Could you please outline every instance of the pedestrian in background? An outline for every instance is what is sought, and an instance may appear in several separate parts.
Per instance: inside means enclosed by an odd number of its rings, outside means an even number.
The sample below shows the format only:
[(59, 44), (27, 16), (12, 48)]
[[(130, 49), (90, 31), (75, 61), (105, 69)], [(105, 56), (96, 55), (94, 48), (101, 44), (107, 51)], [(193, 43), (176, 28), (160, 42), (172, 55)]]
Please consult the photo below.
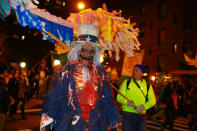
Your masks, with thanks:
[(178, 108), (178, 98), (177, 89), (176, 82), (174, 81), (172, 82), (167, 83), (167, 84), (164, 90), (163, 98), (162, 102), (165, 112), (165, 120), (163, 124), (163, 128), (162, 130), (167, 127), (168, 124), (169, 126), (169, 130), (172, 131), (173, 131), (175, 117), (177, 116)]
[(191, 92), (191, 96), (190, 111), (192, 119), (193, 131), (197, 131), (197, 108), (196, 110), (197, 106), (197, 96), (196, 98), (197, 90), (197, 84), (196, 80), (193, 80), (192, 85), (191, 84), (193, 91)]
[(33, 79), (33, 92), (34, 98), (38, 98), (39, 90), (39, 74), (36, 74)]
[(4, 79), (2, 74), (4, 73), (4, 68), (3, 70), (0, 66), (0, 131), (4, 131), (3, 130), (6, 120), (6, 113), (8, 112), (8, 108), (10, 101), (10, 99), (7, 93), (6, 88), (6, 83), (5, 79)]
[(185, 117), (186, 116), (186, 112), (185, 114), (183, 107), (184, 93), (184, 84), (183, 86), (182, 81), (177, 81), (177, 87), (178, 101), (178, 115)]
[(143, 79), (143, 73), (145, 72), (145, 68), (144, 65), (138, 65), (135, 65), (133, 71), (133, 77), (129, 80), (125, 80), (121, 85), (119, 91), (126, 96), (129, 100), (127, 100), (119, 94), (117, 96), (117, 101), (121, 104), (122, 104), (123, 125), (123, 131), (145, 131), (145, 118), (146, 110), (150, 109), (152, 107), (156, 104), (156, 100), (154, 92), (152, 87), (151, 84), (147, 83), (147, 81)]
[(19, 71), (17, 70), (13, 70), (13, 72), (10, 72), (9, 75), (9, 81), (7, 85), (8, 89), (8, 93), (10, 97), (11, 97), (13, 102), (11, 104), (9, 110), (9, 117), (11, 120), (15, 120), (15, 116), (17, 111), (18, 101), (19, 85)]
[(18, 95), (20, 108), (21, 110), (21, 115), (22, 119), (25, 119), (24, 109), (25, 107), (25, 93), (27, 88), (25, 87), (27, 87), (29, 83), (28, 84), (28, 79), (26, 75), (27, 74), (23, 74), (22, 71), (20, 76), (19, 83), (19, 94)]

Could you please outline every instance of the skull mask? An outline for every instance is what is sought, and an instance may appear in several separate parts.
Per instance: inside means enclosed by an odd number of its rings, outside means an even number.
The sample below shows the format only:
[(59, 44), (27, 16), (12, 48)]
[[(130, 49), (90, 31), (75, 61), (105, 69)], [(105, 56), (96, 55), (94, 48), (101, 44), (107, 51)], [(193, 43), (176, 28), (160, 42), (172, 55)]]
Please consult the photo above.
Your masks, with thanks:
[(81, 48), (78, 53), (78, 57), (80, 62), (86, 65), (89, 65), (93, 63), (93, 60), (96, 52), (94, 46), (92, 45), (93, 44), (87, 43), (83, 45), (82, 44)]

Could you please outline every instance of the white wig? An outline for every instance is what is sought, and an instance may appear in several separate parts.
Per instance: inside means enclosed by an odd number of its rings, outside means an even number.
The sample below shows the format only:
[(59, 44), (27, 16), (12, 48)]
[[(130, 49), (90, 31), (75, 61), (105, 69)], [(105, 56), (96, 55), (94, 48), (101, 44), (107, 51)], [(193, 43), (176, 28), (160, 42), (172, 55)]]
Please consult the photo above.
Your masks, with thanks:
[[(87, 44), (87, 42), (83, 42), (83, 43), (76, 44), (68, 54), (68, 59), (70, 62), (73, 61), (78, 61), (79, 60), (78, 57), (78, 53), (80, 50), (82, 45)], [(100, 62), (100, 54), (99, 49), (95, 44), (91, 43), (90, 43), (95, 49), (96, 52), (93, 60), (93, 64), (97, 65), (101, 65)]]

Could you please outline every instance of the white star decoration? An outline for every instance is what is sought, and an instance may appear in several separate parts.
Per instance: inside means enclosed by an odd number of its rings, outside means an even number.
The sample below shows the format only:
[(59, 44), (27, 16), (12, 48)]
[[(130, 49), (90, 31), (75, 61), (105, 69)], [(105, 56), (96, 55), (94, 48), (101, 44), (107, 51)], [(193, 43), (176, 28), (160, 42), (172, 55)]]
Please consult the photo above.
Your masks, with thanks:
[(90, 42), (90, 40), (89, 35), (87, 39), (86, 37), (86, 41), (89, 42)]

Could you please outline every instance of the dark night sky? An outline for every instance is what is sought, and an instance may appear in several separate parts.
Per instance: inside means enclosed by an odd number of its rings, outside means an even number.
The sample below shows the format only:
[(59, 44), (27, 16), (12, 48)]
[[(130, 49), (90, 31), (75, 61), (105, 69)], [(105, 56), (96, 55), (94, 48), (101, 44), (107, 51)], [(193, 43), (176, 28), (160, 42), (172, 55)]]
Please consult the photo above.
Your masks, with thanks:
[[(21, 38), (10, 39), (6, 40), (6, 48), (7, 54), (6, 58), (8, 61), (17, 62), (21, 61), (23, 60), (28, 62), (31, 67), (37, 63), (40, 60), (48, 53), (50, 49), (54, 49), (51, 43), (47, 41), (43, 41), (41, 37), (42, 37), (41, 34), (34, 30), (27, 28), (29, 27), (24, 28), (19, 26), (19, 25), (14, 24), (14, 17), (10, 16), (12, 17), (8, 17), (6, 23), (1, 24), (1, 26), (4, 26), (4, 29), (6, 33), (10, 36), (17, 35), (20, 37), (23, 35), (27, 35), (26, 36), (25, 40), (21, 40)], [(118, 0), (110, 0), (112, 1), (107, 0), (107, 3), (109, 7), (109, 11), (116, 10), (123, 10), (123, 14), (127, 19), (130, 15), (129, 16), (127, 10), (129, 9), (129, 5), (132, 4), (132, 0), (121, 0), (121, 2)], [(102, 6), (102, 4), (103, 0), (94, 0), (96, 1), (88, 0), (84, 0), (85, 4), (86, 2), (86, 7), (89, 8), (95, 9)], [(68, 13), (71, 12), (75, 12), (77, 11), (75, 6), (71, 6), (76, 4), (73, 0), (69, 0), (68, 6), (67, 7)], [(50, 12), (55, 15), (57, 15), (53, 12)], [(35, 32), (37, 32), (37, 33), (34, 37)], [(54, 7), (51, 7), (47, 10), (51, 10), (49, 9)]]
[[(7, 17), (6, 22), (0, 24), (4, 27), (2, 29), (0, 32), (2, 33), (6, 33), (8, 36), (4, 43), (4, 47), (5, 49), (3, 55), (0, 57), (5, 57), (3, 58), (6, 59), (6, 63), (13, 62), (19, 63), (19, 62), (23, 61), (27, 62), (27, 66), (31, 67), (38, 63), (43, 57), (49, 53), (49, 50), (54, 49), (53, 44), (48, 41), (46, 41), (42, 40), (42, 36), (41, 33), (36, 30), (32, 29), (30, 29), (27, 27), (22, 27), (17, 24), (13, 24), (15, 23), (15, 16), (13, 15), (9, 15), (11, 16)], [(24, 40), (21, 39), (22, 37), (22, 35), (26, 36)], [(1, 58), (0, 59), (1, 62)]]
[[(44, 8), (51, 12), (52, 13), (56, 15), (62, 15), (63, 17), (63, 14), (67, 13), (68, 16), (70, 12), (71, 13), (75, 13), (79, 11), (77, 8), (77, 4), (79, 1), (83, 1), (85, 3), (86, 7), (86, 9), (90, 8), (94, 10), (101, 7), (103, 2), (107, 3), (108, 8), (110, 12), (114, 10), (118, 10), (116, 11), (122, 10), (123, 12), (123, 16), (128, 17), (130, 16), (129, 11), (130, 10), (132, 10), (133, 9), (129, 6), (135, 4), (137, 1), (135, 0), (66, 0), (66, 4), (65, 7), (60, 10), (64, 10), (62, 11), (56, 11), (54, 8), (54, 7), (53, 3), (52, 3), (46, 7), (42, 4), (40, 4), (39, 8)], [(139, 1), (143, 1), (144, 0), (139, 0)], [(50, 0), (52, 1), (54, 0)]]

